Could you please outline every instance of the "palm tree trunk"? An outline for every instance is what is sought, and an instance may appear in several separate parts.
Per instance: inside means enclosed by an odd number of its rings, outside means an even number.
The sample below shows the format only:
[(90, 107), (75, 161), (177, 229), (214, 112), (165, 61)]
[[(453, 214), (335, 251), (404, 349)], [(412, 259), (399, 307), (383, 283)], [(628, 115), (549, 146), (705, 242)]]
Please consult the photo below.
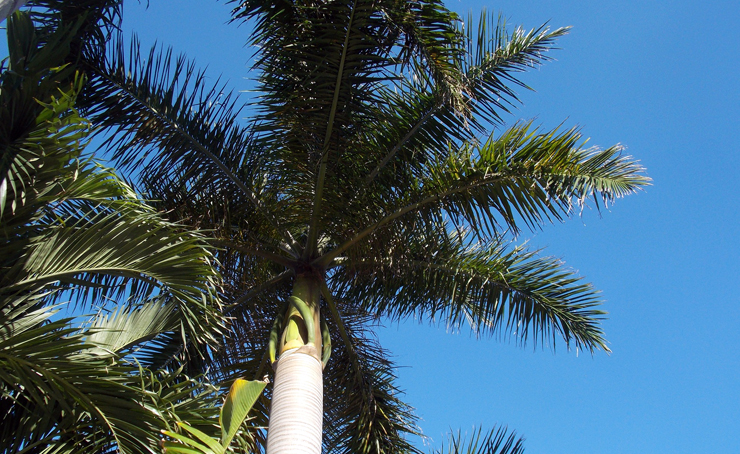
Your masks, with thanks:
[[(267, 454), (321, 454), (323, 410), (323, 384), (321, 354), (321, 340), (319, 319), (319, 286), (315, 276), (296, 276), (292, 295), (306, 302), (313, 314), (315, 331), (313, 342), (309, 342), (304, 322), (299, 313), (293, 308), (289, 309), (281, 342), (280, 355), (275, 364), (275, 375), (268, 431)], [(290, 324), (298, 324), (300, 329), (292, 329)]]
[(15, 11), (22, 6), (28, 1), (26, 0), (0, 0), (0, 23), (4, 20), (9, 16)]

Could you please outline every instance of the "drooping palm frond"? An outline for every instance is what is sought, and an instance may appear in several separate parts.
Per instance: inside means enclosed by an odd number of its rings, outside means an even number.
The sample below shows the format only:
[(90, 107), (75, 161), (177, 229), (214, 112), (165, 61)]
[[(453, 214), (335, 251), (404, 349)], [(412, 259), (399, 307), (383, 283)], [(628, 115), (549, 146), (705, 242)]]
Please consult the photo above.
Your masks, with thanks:
[[(79, 7), (52, 0), (43, 0), (30, 4), (41, 3), (41, 13), (33, 18), (48, 29), (57, 29), (70, 24), (78, 24), (78, 31), (73, 40), (68, 59), (89, 81), (78, 100), (78, 106), (83, 114), (96, 124), (99, 132), (106, 134), (108, 147), (117, 150), (114, 154), (119, 164), (137, 164), (148, 170), (139, 172), (140, 179), (151, 183), (177, 188), (193, 194), (207, 187), (209, 191), (232, 191), (226, 198), (241, 219), (252, 219), (252, 230), (274, 231), (277, 227), (273, 213), (265, 209), (266, 201), (273, 204), (276, 198), (264, 195), (268, 181), (258, 167), (269, 160), (260, 160), (261, 149), (252, 146), (251, 131), (237, 124), (237, 117), (241, 107), (220, 82), (207, 87), (203, 72), (195, 72), (193, 63), (172, 55), (170, 51), (153, 49), (149, 54), (142, 54), (136, 39), (128, 50), (116, 32), (120, 18), (120, 0), (87, 0)], [(288, 230), (279, 231), (287, 245), (295, 246)]]
[(271, 171), (261, 167), (270, 162), (264, 148), (254, 143), (252, 131), (239, 124), (238, 119), (241, 108), (237, 100), (218, 83), (212, 86), (206, 84), (205, 73), (196, 71), (193, 64), (182, 57), (174, 57), (169, 50), (160, 52), (153, 48), (145, 58), (140, 52), (138, 43), (135, 39), (127, 53), (120, 38), (113, 41), (112, 50), (87, 60), (84, 65), (90, 77), (83, 111), (108, 134), (106, 147), (114, 151), (113, 158), (125, 168), (139, 167), (143, 169), (141, 179), (159, 187), (168, 186), (184, 192), (189, 196), (202, 192), (215, 192), (221, 195), (240, 219), (251, 220), (250, 230), (264, 231), (264, 236), (282, 236), (287, 245), (293, 243), (289, 230), (277, 225), (274, 208), (267, 208), (266, 203), (276, 202), (263, 173)]
[(356, 310), (352, 305), (340, 300), (335, 301), (327, 292), (326, 316), (333, 338), (343, 340), (334, 350), (324, 373), (325, 392), (325, 427), (324, 450), (331, 453), (420, 453), (410, 442), (409, 437), (421, 434), (413, 408), (401, 400), (402, 393), (396, 385), (395, 365), (389, 358), (388, 353), (381, 347), (368, 327), (373, 324), (374, 317)]
[(74, 285), (73, 292), (91, 293), (95, 299), (127, 295), (135, 300), (151, 296), (157, 292), (168, 295), (176, 301), (182, 317), (184, 331), (202, 342), (207, 340), (213, 344), (218, 331), (207, 333), (219, 325), (220, 316), (213, 305), (217, 298), (215, 274), (209, 266), (210, 256), (204, 253), (202, 239), (188, 234), (173, 235), (175, 229), (157, 219), (155, 214), (136, 217), (130, 215), (123, 217), (119, 213), (102, 217), (95, 217), (73, 223), (68, 226), (50, 226), (41, 238), (26, 250), (25, 258), (9, 270), (10, 274), (20, 277), (12, 284), (7, 286), (3, 293), (19, 293), (61, 282)]
[[(0, 246), (4, 258), (1, 297), (8, 298), (52, 286), (70, 286), (98, 298), (127, 294), (133, 298), (146, 299), (158, 291), (175, 299), (183, 316), (183, 330), (200, 342), (214, 343), (221, 322), (215, 307), (218, 278), (211, 264), (214, 257), (205, 249), (202, 237), (163, 220), (108, 169), (99, 169), (89, 161), (79, 162), (89, 126), (72, 107), (83, 82), (79, 77), (69, 91), (61, 91), (65, 75), (44, 68), (41, 62), (46, 57), (50, 66), (60, 57), (53, 52), (69, 40), (66, 33), (54, 32), (41, 49), (34, 48), (33, 43), (41, 42), (27, 16), (17, 15), (8, 23), (11, 42), (25, 47), (14, 47), (10, 60), (10, 71), (3, 75), (2, 96), (3, 113), (9, 115), (15, 111), (36, 112), (34, 124), (26, 123), (26, 129), (4, 137), (7, 147), (3, 157), (8, 169), (2, 178), (2, 225), (6, 239)], [(20, 49), (38, 53), (33, 58), (23, 55)], [(41, 105), (34, 98), (49, 101)]]
[[(80, 336), (74, 336), (74, 329), (66, 328), (66, 321), (62, 320), (22, 331), (3, 339), (0, 345), (0, 380), (2, 384), (2, 397), (0, 401), (4, 408), (3, 445), (12, 453), (26, 447), (31, 453), (33, 448), (39, 450), (59, 440), (59, 444), (68, 445), (92, 446), (97, 450), (114, 443), (130, 444), (143, 434), (135, 434), (133, 440), (127, 440), (125, 432), (118, 436), (117, 424), (127, 424), (112, 415), (108, 415), (100, 408), (108, 404), (117, 404), (124, 410), (122, 414), (133, 418), (128, 424), (137, 420), (146, 421), (146, 410), (131, 407), (137, 398), (135, 390), (126, 386), (131, 377), (119, 369), (106, 371), (111, 362), (106, 359), (90, 359), (78, 357), (84, 346)], [(147, 429), (142, 423), (143, 432)]]
[(600, 349), (608, 351), (599, 322), (606, 313), (596, 308), (600, 303), (599, 293), (555, 258), (542, 257), (521, 247), (509, 248), (503, 240), (478, 245), (472, 244), (470, 235), (446, 233), (444, 228), (430, 228), (423, 235), (403, 237), (406, 248), (392, 248), (386, 256), (355, 261), (348, 260), (333, 278), (333, 283), (344, 298), (363, 302), (363, 307), (371, 313), (395, 320), (411, 318), (422, 321), (441, 322), (454, 329), (466, 325), (478, 334), (514, 338), (523, 344), (531, 339), (534, 343), (555, 346), (557, 337), (561, 337), (568, 347), (593, 351)]
[(132, 308), (119, 307), (110, 312), (100, 311), (82, 326), (90, 333), (85, 341), (94, 346), (89, 349), (91, 354), (97, 352), (104, 356), (115, 354), (145, 367), (156, 369), (177, 355), (170, 345), (179, 346), (175, 335), (180, 329), (180, 316), (176, 303), (170, 300), (164, 302), (157, 298), (147, 301)]

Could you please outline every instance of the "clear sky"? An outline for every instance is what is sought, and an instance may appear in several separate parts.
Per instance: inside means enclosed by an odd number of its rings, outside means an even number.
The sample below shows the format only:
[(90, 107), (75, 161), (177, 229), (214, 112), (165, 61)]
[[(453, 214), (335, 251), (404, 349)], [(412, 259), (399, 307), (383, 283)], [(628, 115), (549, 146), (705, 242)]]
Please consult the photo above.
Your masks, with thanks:
[[(740, 266), (740, 203), (737, 190), (740, 160), (740, 5), (735, 1), (514, 1), (480, 2), (452, 0), (446, 5), (457, 12), (500, 11), (510, 22), (530, 29), (548, 21), (553, 27), (573, 25), (572, 33), (561, 40), (554, 61), (524, 77), (537, 93), (521, 93), (525, 104), (506, 120), (532, 119), (546, 127), (580, 125), (591, 144), (606, 147), (620, 142), (646, 166), (655, 183), (644, 192), (622, 200), (600, 217), (592, 209), (564, 224), (554, 225), (520, 238), (534, 248), (546, 248), (544, 254), (560, 257), (603, 292), (610, 318), (604, 324), (612, 355), (567, 352), (562, 343), (555, 353), (491, 339), (474, 340), (468, 333), (449, 334), (443, 326), (391, 325), (379, 331), (381, 343), (394, 353), (401, 387), (416, 410), (431, 446), (438, 447), (449, 428), (471, 432), (473, 426), (504, 424), (526, 437), (527, 453), (571, 454), (602, 453), (740, 453), (740, 294), (737, 289)], [(223, 1), (183, 0), (150, 0), (149, 9), (130, 0), (124, 17), (127, 35), (134, 29), (145, 43), (159, 42), (185, 53), (215, 77), (222, 74), (236, 91), (250, 88), (246, 27), (226, 26), (229, 8)]]

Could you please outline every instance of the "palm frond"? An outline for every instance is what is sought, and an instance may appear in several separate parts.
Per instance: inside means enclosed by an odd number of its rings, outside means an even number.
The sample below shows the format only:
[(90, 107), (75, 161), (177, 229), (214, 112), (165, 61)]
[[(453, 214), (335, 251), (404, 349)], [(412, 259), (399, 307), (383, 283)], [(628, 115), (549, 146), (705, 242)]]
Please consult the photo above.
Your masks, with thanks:
[(89, 334), (85, 341), (96, 347), (88, 349), (90, 354), (97, 352), (103, 356), (116, 355), (121, 357), (128, 356), (133, 360), (145, 367), (161, 364), (174, 358), (176, 350), (168, 348), (172, 341), (180, 331), (180, 316), (177, 305), (174, 301), (163, 302), (159, 299), (152, 299), (132, 308), (118, 307), (108, 314), (101, 310), (84, 325)]
[[(8, 410), (3, 428), (3, 446), (21, 448), (38, 443), (45, 445), (57, 439), (56, 444), (77, 445), (80, 452), (95, 452), (113, 444), (124, 446), (138, 446), (139, 450), (147, 451), (147, 444), (154, 447), (156, 442), (150, 434), (154, 428), (151, 413), (135, 403), (140, 397), (126, 369), (112, 368), (109, 358), (91, 357), (84, 354), (85, 346), (81, 336), (66, 326), (66, 320), (61, 320), (22, 331), (0, 341), (0, 380), (3, 390), (2, 397), (3, 405)], [(25, 428), (18, 432), (19, 424)]]
[(333, 302), (329, 304), (332, 317), (326, 316), (334, 339), (342, 339), (334, 349), (324, 372), (325, 394), (325, 427), (324, 448), (326, 452), (375, 454), (388, 453), (420, 453), (406, 437), (420, 434), (412, 408), (400, 399), (401, 392), (396, 385), (395, 364), (389, 359), (388, 354), (378, 343), (369, 329), (374, 317), (357, 311), (351, 306), (338, 301), (335, 308)]
[[(484, 11), (480, 19), (477, 36), (473, 36), (472, 19), (464, 26), (467, 36), (464, 46), (466, 59), (460, 62), (461, 85), (460, 90), (464, 97), (464, 108), (454, 106), (445, 91), (434, 81), (422, 74), (411, 80), (400, 80), (393, 89), (384, 94), (384, 105), (388, 106), (383, 121), (367, 124), (370, 129), (367, 136), (378, 141), (377, 149), (387, 151), (366, 178), (365, 185), (371, 183), (389, 163), (394, 162), (394, 174), (390, 174), (390, 181), (398, 182), (398, 166), (419, 166), (419, 156), (424, 156), (428, 160), (447, 151), (450, 143), (460, 144), (466, 141), (475, 141), (475, 134), (484, 131), (488, 123), (502, 123), (502, 117), (518, 100), (515, 90), (516, 86), (526, 87), (514, 74), (537, 66), (548, 60), (546, 53), (551, 49), (556, 39), (566, 33), (568, 29), (557, 29), (550, 32), (545, 26), (525, 32), (520, 27), (510, 34), (501, 18), (496, 25)], [(418, 169), (409, 174), (418, 176)]]
[(547, 53), (554, 49), (555, 41), (569, 32), (569, 27), (551, 30), (545, 25), (527, 31), (520, 27), (516, 27), (513, 32), (508, 32), (506, 23), (501, 16), (495, 17), (484, 10), (478, 22), (477, 30), (472, 26), (472, 16), (465, 25), (467, 36), (464, 68), (469, 96), (470, 118), (479, 129), (487, 122), (502, 123), (501, 113), (509, 113), (509, 107), (516, 105), (519, 101), (516, 91), (517, 87), (529, 89), (516, 75), (539, 66), (551, 59)]
[(336, 285), (346, 291), (345, 298), (364, 302), (363, 306), (371, 313), (395, 320), (411, 318), (419, 320), (442, 321), (451, 329), (466, 325), (480, 335), (512, 336), (524, 345), (531, 338), (535, 344), (556, 345), (557, 337), (561, 337), (568, 347), (593, 351), (600, 349), (609, 351), (599, 323), (606, 313), (596, 308), (600, 304), (599, 293), (556, 258), (542, 257), (521, 247), (509, 248), (501, 239), (478, 245), (471, 244), (471, 237), (459, 234), (447, 234), (442, 230), (429, 228), (425, 234), (417, 237), (408, 235), (402, 240), (406, 247), (386, 251), (387, 256), (353, 262), (348, 260), (335, 276)]
[[(135, 299), (148, 297), (159, 291), (172, 296), (178, 303), (184, 317), (186, 331), (198, 338), (205, 336), (201, 341), (209, 339), (214, 342), (213, 333), (206, 334), (221, 323), (215, 311), (217, 276), (210, 264), (212, 258), (204, 248), (202, 239), (189, 233), (173, 234), (175, 226), (164, 223), (153, 213), (144, 213), (121, 217), (121, 212), (112, 215), (96, 216), (67, 225), (51, 226), (26, 250), (24, 259), (11, 267), (9, 274), (19, 278), (2, 292), (18, 293), (44, 287), (59, 282), (81, 286), (72, 290), (85, 294), (90, 291), (94, 298), (128, 294)], [(203, 325), (204, 317), (212, 323), (210, 329)]]
[[(59, 25), (59, 32), (36, 28), (27, 15), (17, 12), (9, 22), (12, 71), (3, 72), (0, 90), (0, 115), (10, 121), (4, 122), (0, 142), (5, 145), (0, 178), (3, 199), (0, 214), (0, 267), (0, 445), (5, 452), (158, 452), (158, 432), (178, 417), (173, 407), (188, 400), (198, 400), (200, 383), (178, 374), (174, 383), (189, 383), (178, 401), (151, 401), (165, 386), (156, 380), (144, 380), (145, 370), (131, 365), (133, 346), (148, 348), (159, 334), (179, 334), (180, 345), (212, 343), (223, 333), (224, 319), (218, 312), (219, 279), (203, 236), (164, 220), (111, 171), (81, 158), (89, 131), (87, 122), (73, 109), (84, 79), (62, 63), (75, 28)], [(87, 294), (99, 297), (120, 295), (163, 298), (95, 321), (93, 332), (71, 327), (71, 320), (55, 318), (54, 298)], [(202, 398), (196, 405), (212, 403)]]
[(82, 331), (69, 327), (68, 320), (59, 320), (44, 324), (32, 324), (22, 316), (11, 320), (3, 319), (3, 326), (25, 327), (0, 336), (0, 406), (3, 410), (0, 428), (0, 445), (4, 452), (40, 452), (45, 449), (57, 452), (101, 453), (119, 449), (125, 452), (158, 452), (158, 434), (161, 429), (173, 429), (174, 423), (184, 418), (193, 423), (217, 433), (214, 405), (218, 399), (217, 390), (200, 380), (193, 380), (176, 371), (172, 373), (161, 371), (156, 373), (118, 362), (115, 354), (102, 352), (98, 346), (85, 341), (85, 337), (99, 335), (101, 327), (92, 332)]
[(494, 428), (485, 434), (480, 427), (477, 431), (473, 431), (469, 437), (465, 438), (459, 431), (455, 434), (450, 434), (447, 446), (443, 446), (441, 449), (433, 451), (433, 454), (522, 454), (524, 451), (523, 442), (523, 438), (517, 438), (515, 432), (509, 432), (506, 427)]
[(139, 168), (142, 180), (181, 189), (192, 195), (205, 188), (219, 192), (223, 198), (232, 201), (245, 200), (239, 205), (249, 207), (243, 218), (257, 218), (282, 237), (291, 248), (295, 243), (289, 231), (279, 227), (273, 210), (265, 207), (262, 166), (265, 162), (264, 149), (253, 143), (252, 132), (237, 123), (238, 114), (241, 109), (237, 98), (218, 81), (212, 86), (207, 86), (205, 73), (196, 71), (194, 64), (183, 57), (175, 57), (170, 50), (159, 51), (154, 47), (146, 57), (140, 52), (138, 42), (134, 40), (127, 51), (120, 37), (111, 44), (111, 50), (88, 58), (83, 66), (91, 79), (84, 93), (82, 110), (109, 135), (104, 146), (113, 151), (113, 158), (126, 169)]
[[(1, 121), (0, 140), (4, 151), (0, 159), (0, 216), (4, 222), (11, 222), (11, 216), (15, 217), (15, 212), (44, 192), (43, 188), (54, 180), (58, 171), (81, 152), (81, 141), (87, 136), (89, 123), (78, 116), (72, 107), (84, 80), (62, 66), (74, 30), (68, 26), (47, 36), (38, 34), (27, 15), (16, 13), (8, 22), (9, 55), (8, 68), (0, 78), (0, 116)], [(38, 167), (38, 161), (43, 157), (46, 167)], [(27, 216), (19, 215), (13, 221), (20, 219), (28, 220)], [(38, 47), (43, 37), (46, 41), (42, 47)]]
[(529, 124), (513, 126), (498, 137), (493, 137), (477, 150), (466, 146), (431, 164), (426, 178), (414, 180), (415, 187), (400, 194), (394, 208), (385, 212), (382, 217), (314, 262), (326, 266), (335, 258), (385, 226), (431, 224), (443, 222), (447, 214), (461, 227), (468, 224), (476, 234), (485, 237), (507, 229), (517, 233), (522, 223), (533, 229), (549, 221), (559, 221), (572, 214), (575, 204), (582, 206), (591, 198), (599, 205), (599, 201), (608, 204), (649, 184), (650, 179), (644, 175), (644, 168), (630, 157), (621, 155), (622, 147), (616, 146), (604, 150), (583, 147), (580, 134), (575, 128), (562, 133), (556, 130), (541, 134)]

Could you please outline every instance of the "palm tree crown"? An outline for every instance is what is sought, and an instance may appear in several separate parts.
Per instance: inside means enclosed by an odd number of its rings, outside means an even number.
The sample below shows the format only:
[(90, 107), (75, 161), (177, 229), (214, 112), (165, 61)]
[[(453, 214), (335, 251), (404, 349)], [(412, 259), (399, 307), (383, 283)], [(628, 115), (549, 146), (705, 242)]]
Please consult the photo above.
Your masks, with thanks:
[[(466, 324), (481, 334), (511, 335), (523, 342), (553, 343), (560, 336), (568, 346), (591, 351), (607, 349), (599, 321), (603, 316), (596, 291), (555, 259), (540, 257), (522, 247), (510, 247), (511, 235), (568, 217), (583, 203), (608, 204), (648, 183), (641, 166), (615, 146), (607, 149), (586, 148), (578, 129), (544, 131), (527, 122), (489, 132), (516, 102), (517, 73), (547, 61), (547, 52), (566, 29), (507, 30), (501, 22), (484, 14), (476, 29), (436, 1), (232, 1), (234, 22), (250, 21), (260, 90), (250, 109), (254, 119), (247, 127), (237, 120), (242, 106), (220, 86), (211, 87), (191, 63), (160, 50), (142, 53), (136, 42), (127, 48), (120, 39), (90, 41), (75, 48), (74, 60), (90, 79), (81, 94), (80, 109), (107, 134), (107, 146), (121, 166), (135, 170), (136, 179), (176, 220), (213, 231), (233, 330), (213, 362), (222, 377), (267, 374), (270, 361), (279, 369), (295, 348), (324, 365), (323, 448), (328, 452), (417, 452), (404, 436), (417, 431), (414, 416), (395, 388), (393, 365), (368, 328), (379, 319), (441, 320), (455, 327)], [(53, 8), (66, 21), (87, 8), (85, 20), (113, 24), (120, 11), (120, 1), (88, 0), (81, 6), (48, 0), (35, 2)], [(258, 424), (266, 418), (268, 402), (261, 401)]]

